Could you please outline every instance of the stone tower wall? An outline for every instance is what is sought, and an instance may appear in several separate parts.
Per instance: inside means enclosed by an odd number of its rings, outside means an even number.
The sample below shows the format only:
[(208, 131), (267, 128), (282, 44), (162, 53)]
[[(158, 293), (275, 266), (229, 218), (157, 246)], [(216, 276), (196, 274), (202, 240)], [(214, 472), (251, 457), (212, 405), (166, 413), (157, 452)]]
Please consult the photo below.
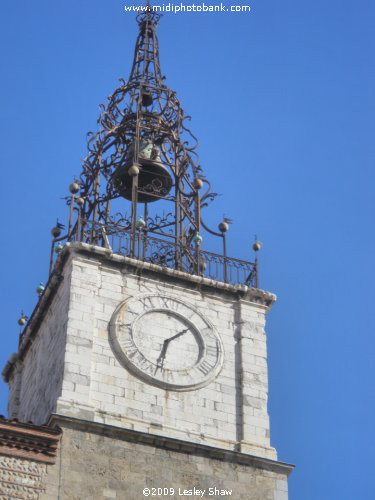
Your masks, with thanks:
[(105, 499), (134, 500), (150, 497), (162, 499), (207, 498), (233, 498), (237, 500), (287, 500), (287, 477), (293, 467), (286, 464), (239, 453), (151, 435), (71, 418), (54, 416), (53, 425), (58, 424), (58, 429), (21, 424), (5, 421), (0, 422), (1, 443), (0, 450), (0, 499), (45, 500), (101, 500)]
[[(230, 497), (242, 500), (287, 500), (287, 477), (293, 467), (276, 461), (276, 452), (270, 445), (269, 420), (267, 410), (267, 364), (265, 316), (274, 299), (273, 295), (258, 290), (230, 286), (135, 261), (81, 244), (66, 247), (21, 339), (18, 357), (12, 357), (3, 372), (11, 387), (9, 410), (11, 417), (41, 425), (49, 418), (49, 428), (15, 423), (5, 424), (4, 433), (7, 449), (0, 449), (0, 498), (91, 500), (114, 498), (133, 500), (144, 498), (143, 489), (148, 488), (160, 498), (190, 498), (194, 489), (206, 492), (203, 498), (226, 498), (216, 491), (232, 490)], [(149, 384), (128, 371), (118, 358), (112, 344), (108, 325), (119, 303), (142, 294), (166, 296), (182, 301), (206, 317), (219, 333), (224, 348), (224, 360), (221, 372), (204, 387), (188, 391), (166, 390)], [(61, 442), (54, 429), (55, 423), (62, 428)], [(17, 427), (22, 443), (15, 437), (13, 427)], [(40, 439), (36, 453), (34, 434)], [(161, 490), (151, 488), (168, 488), (168, 494)]]
[[(11, 371), (10, 379), (11, 393), (9, 412), (10, 416), (40, 424), (44, 423), (52, 413), (71, 416), (132, 429), (245, 452), (274, 459), (277, 453), (270, 445), (269, 420), (267, 410), (267, 395), (268, 391), (265, 317), (268, 307), (260, 298), (271, 297), (265, 292), (242, 289), (207, 280), (197, 283), (185, 274), (110, 254), (104, 250), (76, 244), (65, 249), (57, 266), (56, 283), (47, 286), (21, 342), (20, 357)], [(144, 294), (171, 297), (186, 304), (209, 320), (220, 336), (224, 353), (222, 370), (209, 384), (201, 388), (182, 392), (162, 389), (149, 384), (130, 373), (117, 357), (109, 335), (109, 323), (119, 303)], [(63, 280), (58, 281), (57, 276), (64, 276)]]
[[(266, 307), (238, 294), (215, 287), (202, 287), (186, 280), (178, 280), (159, 272), (152, 273), (90, 253), (75, 253), (68, 265), (72, 268), (67, 330), (64, 377), (61, 394), (57, 406), (57, 413), (75, 416), (122, 427), (233, 449), (238, 446), (243, 451), (275, 459), (275, 450), (270, 447), (269, 422), (267, 411), (267, 381), (266, 336), (264, 331)], [(165, 295), (182, 301), (201, 313), (214, 325), (220, 336), (224, 347), (224, 362), (220, 374), (208, 385), (200, 389), (182, 392), (165, 390), (148, 384), (131, 374), (116, 357), (109, 336), (108, 325), (118, 304), (130, 297), (136, 297), (144, 294)]]
[[(59, 484), (59, 500), (101, 500), (105, 499), (132, 500), (140, 500), (147, 497), (143, 495), (144, 488), (148, 488), (150, 492), (149, 498), (157, 498), (165, 500), (179, 500), (199, 497), (187, 493), (195, 488), (205, 492), (202, 499), (232, 498), (236, 500), (287, 500), (287, 467), (277, 466), (277, 462), (236, 461), (234, 454), (222, 452), (215, 457), (215, 451), (197, 445), (194, 450), (188, 446), (184, 449), (182, 443), (163, 441), (156, 437), (154, 441), (143, 442), (147, 437), (141, 434), (132, 436), (124, 431), (99, 426), (95, 429), (87, 427), (84, 431), (84, 424), (77, 421), (71, 424), (62, 424), (63, 432), (61, 451), (54, 466), (48, 466), (48, 486), (46, 492), (40, 496), (40, 500), (51, 500), (56, 498), (56, 484)], [(218, 494), (217, 490), (227, 490), (228, 494)]]
[[(66, 269), (62, 282), (51, 284), (46, 293), (41, 299), (30, 321), (30, 327), (27, 333), (31, 338), (17, 363), (9, 380), (10, 392), (8, 407), (9, 417), (25, 422), (30, 421), (36, 424), (44, 424), (55, 410), (57, 399), (60, 395), (63, 379), (64, 361), (66, 346), (66, 331), (67, 327), (70, 295), (70, 270)], [(20, 340), (22, 348), (24, 338)]]

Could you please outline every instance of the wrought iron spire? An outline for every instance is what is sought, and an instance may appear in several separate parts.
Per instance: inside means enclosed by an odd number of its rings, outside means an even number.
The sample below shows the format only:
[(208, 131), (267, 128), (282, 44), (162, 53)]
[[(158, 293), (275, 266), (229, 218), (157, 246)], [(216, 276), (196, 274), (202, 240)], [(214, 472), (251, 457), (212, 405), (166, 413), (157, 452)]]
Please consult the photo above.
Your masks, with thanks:
[(162, 85), (163, 81), (160, 69), (159, 53), (158, 40), (156, 34), (156, 29), (160, 19), (160, 14), (152, 9), (149, 0), (145, 9), (138, 14), (137, 20), (139, 27), (139, 33), (137, 38), (133, 63), (132, 70), (128, 81), (140, 81), (145, 83)]
[[(246, 276), (254, 276), (254, 264), (227, 258), (225, 238), (228, 224), (219, 224), (219, 232), (210, 230), (202, 220), (201, 212), (215, 196), (200, 166), (196, 152), (196, 140), (186, 125), (187, 120), (176, 94), (166, 85), (160, 69), (158, 41), (156, 31), (160, 16), (148, 2), (146, 7), (137, 17), (139, 32), (137, 37), (132, 67), (128, 81), (120, 80), (120, 85), (108, 99), (107, 106), (101, 105), (101, 114), (98, 120), (99, 130), (96, 134), (89, 134), (88, 145), (88, 154), (84, 161), (80, 180), (72, 183), (70, 187), (71, 194), (69, 198), (70, 214), (68, 233), (63, 236), (54, 237), (53, 244), (61, 240), (84, 242), (110, 248), (116, 252), (194, 274), (207, 274), (219, 280), (239, 282), (246, 281)], [(217, 255), (202, 250), (202, 233), (203, 229), (223, 240), (223, 255)], [(229, 269), (235, 270), (236, 276), (230, 277)]]

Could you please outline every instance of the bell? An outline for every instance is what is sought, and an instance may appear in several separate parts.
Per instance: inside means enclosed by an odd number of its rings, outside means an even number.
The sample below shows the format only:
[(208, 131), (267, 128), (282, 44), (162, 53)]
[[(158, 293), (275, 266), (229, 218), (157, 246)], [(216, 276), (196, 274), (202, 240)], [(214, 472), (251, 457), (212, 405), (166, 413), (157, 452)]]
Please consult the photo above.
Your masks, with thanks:
[[(161, 162), (159, 148), (149, 141), (142, 140), (139, 144), (139, 154), (137, 166), (131, 160), (120, 166), (114, 173), (114, 183), (120, 195), (126, 199), (132, 200), (132, 184), (134, 175), (138, 175), (138, 202), (144, 203), (148, 203), (156, 201), (161, 197), (166, 196), (169, 192), (173, 184), (172, 178), (167, 169)], [(134, 146), (129, 148), (129, 153), (128, 157), (132, 158)]]

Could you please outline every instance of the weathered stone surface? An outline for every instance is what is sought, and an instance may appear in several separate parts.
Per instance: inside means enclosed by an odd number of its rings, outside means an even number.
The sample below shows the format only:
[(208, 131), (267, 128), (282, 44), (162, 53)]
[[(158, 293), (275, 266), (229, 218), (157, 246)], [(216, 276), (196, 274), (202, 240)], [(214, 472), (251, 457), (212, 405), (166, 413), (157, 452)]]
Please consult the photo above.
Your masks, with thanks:
[[(73, 250), (63, 266), (64, 279), (48, 309), (25, 359), (19, 362), (11, 380), (10, 416), (41, 423), (53, 412), (83, 418), (89, 418), (109, 424), (233, 449), (240, 443), (243, 452), (276, 459), (276, 452), (270, 445), (267, 405), (267, 374), (265, 322), (267, 307), (229, 290), (214, 286), (197, 287), (195, 283), (145, 271), (140, 275), (138, 270), (129, 266), (122, 267), (110, 259), (95, 253), (82, 253)], [(166, 296), (184, 303), (207, 319), (219, 334), (223, 346), (224, 360), (220, 373), (209, 384), (197, 390), (181, 392), (167, 391), (149, 384), (130, 373), (123, 364), (111, 342), (108, 326), (116, 307), (125, 300), (146, 294)], [(184, 351), (175, 354), (184, 357)]]
[(10, 395), (8, 405), (9, 418), (17, 418), (23, 422), (31, 421), (36, 424), (44, 424), (48, 419), (51, 413), (55, 411), (57, 400), (60, 394), (63, 381), (63, 376), (66, 346), (66, 332), (68, 317), (70, 290), (70, 270), (67, 268), (64, 281), (58, 289), (47, 309), (44, 311), (42, 321), (38, 327), (33, 340), (25, 354), (23, 359), (18, 361), (14, 372), (9, 381), (10, 389)]
[[(173, 442), (163, 439), (151, 441), (153, 437), (106, 426), (56, 417), (62, 429), (62, 438), (55, 465), (0, 455), (0, 500), (18, 499), (28, 500), (97, 500), (111, 498), (134, 500), (145, 498), (143, 491), (146, 487), (155, 492), (154, 498), (165, 499), (180, 499), (192, 497), (182, 493), (187, 490), (206, 491), (201, 498), (233, 498), (237, 500), (287, 500), (287, 475), (292, 469), (288, 466), (267, 460), (217, 450), (215, 458), (208, 447), (190, 445), (190, 449), (183, 450), (183, 442)], [(219, 490), (227, 490), (227, 495), (215, 494)]]
[(0, 500), (6, 500), (15, 498), (27, 500), (36, 500), (40, 498), (40, 494), (44, 494), (46, 487), (46, 474), (47, 468), (46, 464), (31, 461), (18, 458), (9, 457), (0, 455)]
[[(208, 494), (208, 488), (233, 489), (232, 498), (255, 500), (287, 500), (287, 472), (261, 465), (263, 459), (276, 460), (276, 451), (271, 446), (267, 406), (268, 390), (265, 316), (274, 298), (265, 292), (223, 285), (196, 277), (188, 279), (176, 271), (166, 273), (154, 265), (141, 269), (119, 256), (107, 256), (96, 250), (84, 251), (79, 247), (67, 249), (61, 271), (64, 279), (45, 303), (41, 322), (35, 321), (27, 333), (32, 340), (16, 362), (8, 369), (10, 386), (9, 416), (37, 423), (44, 423), (52, 413), (88, 423), (86, 428), (65, 427), (57, 464), (47, 466), (47, 475), (37, 483), (40, 487), (32, 498), (82, 500), (109, 498), (141, 499), (143, 488), (175, 488), (175, 493), (158, 498), (185, 498), (181, 491), (191, 488), (206, 489), (208, 498), (223, 498)], [(201, 387), (185, 391), (165, 390), (132, 373), (115, 348), (109, 325), (114, 312), (121, 302), (147, 294), (169, 297), (185, 304), (208, 320), (220, 337), (223, 354), (222, 370)], [(232, 459), (234, 452), (259, 457), (258, 462), (239, 463)], [(150, 437), (145, 441), (128, 441), (117, 432), (135, 432)], [(212, 446), (210, 454), (192, 453), (192, 443), (202, 447)], [(93, 430), (89, 425), (102, 425), (103, 435)], [(227, 458), (214, 450), (229, 450)], [(159, 438), (169, 444), (161, 447)], [(8, 482), (13, 487), (26, 487)], [(175, 356), (185, 356), (183, 350)]]
[[(152, 498), (169, 499), (182, 499), (192, 497), (181, 494), (185, 490), (199, 489), (205, 491), (203, 498), (233, 498), (237, 500), (279, 500), (287, 498), (286, 481), (286, 472), (268, 470), (273, 467), (268, 460), (264, 466), (245, 465), (231, 460), (211, 458), (208, 451), (202, 449), (202, 453), (181, 452), (172, 450), (169, 442), (163, 447), (137, 442), (135, 437), (128, 441), (125, 434), (121, 436), (120, 431), (109, 428), (84, 431), (74, 427), (74, 423), (67, 426), (60, 422), (63, 429), (61, 452), (56, 464), (48, 467), (47, 479), (53, 477), (55, 481), (59, 476), (59, 500), (97, 500), (105, 498), (113, 498), (131, 500), (139, 500), (143, 498), (143, 488), (164, 488)], [(55, 498), (56, 484), (50, 481), (45, 492), (40, 496), (40, 500), (51, 500)], [(222, 496), (215, 493), (215, 489), (232, 491), (231, 495)]]

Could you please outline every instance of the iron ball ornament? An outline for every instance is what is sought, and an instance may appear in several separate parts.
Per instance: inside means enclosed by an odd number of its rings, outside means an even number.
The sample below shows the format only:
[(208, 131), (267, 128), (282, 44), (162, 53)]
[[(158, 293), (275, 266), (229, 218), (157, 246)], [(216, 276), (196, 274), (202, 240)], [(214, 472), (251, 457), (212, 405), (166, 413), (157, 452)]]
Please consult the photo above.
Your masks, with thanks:
[(262, 243), (258, 240), (256, 240), (253, 245), (252, 247), (255, 252), (258, 252), (262, 247)]
[(28, 318), (22, 310), (20, 318), (18, 319), (18, 323), (20, 326), (24, 326), (26, 323), (28, 319)]
[(203, 187), (203, 183), (202, 179), (198, 178), (197, 177), (194, 181), (194, 187), (198, 190), (199, 190)]
[(74, 181), (70, 184), (69, 189), (70, 193), (73, 194), (73, 195), (78, 193), (80, 189), (80, 186), (78, 182), (76, 181)]
[(129, 175), (133, 177), (134, 176), (138, 176), (140, 172), (140, 169), (138, 165), (134, 164), (129, 168), (128, 173)]
[(222, 221), (218, 226), (220, 232), (224, 233), (228, 231), (229, 230), (229, 226), (228, 222), (224, 221)]
[(58, 238), (61, 234), (61, 228), (57, 225), (52, 228), (51, 233), (54, 238)]
[(40, 298), (42, 296), (45, 289), (45, 288), (42, 282), (40, 282), (36, 290), (37, 293)]

